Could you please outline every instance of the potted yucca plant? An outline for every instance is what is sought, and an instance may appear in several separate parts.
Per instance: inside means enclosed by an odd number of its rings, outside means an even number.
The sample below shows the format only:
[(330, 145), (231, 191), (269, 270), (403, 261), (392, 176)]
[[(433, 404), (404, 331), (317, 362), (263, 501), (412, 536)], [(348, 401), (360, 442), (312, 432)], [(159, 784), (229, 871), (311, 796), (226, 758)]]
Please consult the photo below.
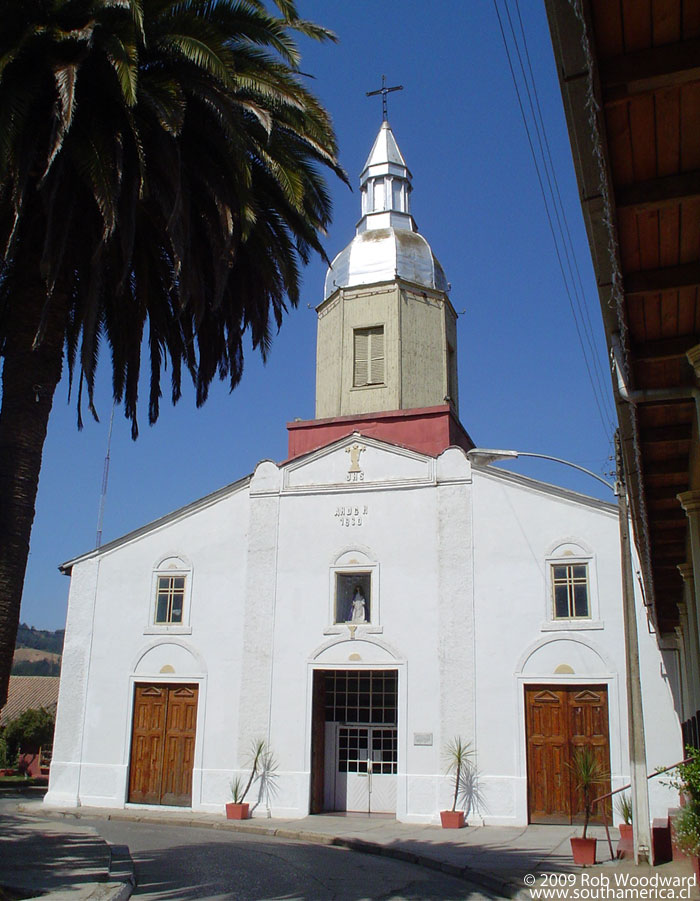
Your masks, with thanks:
[(254, 741), (251, 751), (250, 760), (250, 774), (246, 782), (240, 775), (231, 782), (231, 791), (233, 800), (225, 805), (227, 819), (236, 819), (241, 820), (249, 818), (249, 803), (244, 801), (256, 776), (262, 775), (267, 767), (271, 756), (264, 739)]
[(632, 805), (630, 795), (626, 793), (618, 795), (615, 805), (616, 810), (621, 820), (618, 826), (620, 837), (617, 847), (617, 857), (633, 856), (633, 837), (632, 814)]
[(442, 828), (462, 828), (465, 824), (465, 815), (464, 810), (457, 810), (457, 804), (460, 797), (465, 795), (469, 781), (469, 758), (473, 755), (469, 743), (463, 741), (461, 737), (457, 736), (449, 742), (445, 749), (446, 773), (454, 779), (453, 803), (450, 810), (444, 810), (440, 812)]
[(595, 787), (605, 783), (609, 777), (607, 773), (596, 759), (593, 750), (589, 747), (581, 747), (574, 752), (571, 763), (567, 763), (573, 779), (575, 788), (580, 792), (583, 800), (584, 816), (583, 832), (581, 837), (574, 837), (570, 839), (574, 863), (583, 866), (595, 864), (596, 848), (596, 839), (587, 837), (587, 830), (592, 812)]

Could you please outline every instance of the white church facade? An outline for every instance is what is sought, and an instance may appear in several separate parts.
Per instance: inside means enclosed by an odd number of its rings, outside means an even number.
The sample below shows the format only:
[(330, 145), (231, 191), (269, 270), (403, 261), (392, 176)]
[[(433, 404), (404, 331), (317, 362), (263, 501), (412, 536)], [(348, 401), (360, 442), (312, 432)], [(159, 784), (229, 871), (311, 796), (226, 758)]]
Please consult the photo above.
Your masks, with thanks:
[[(576, 747), (591, 746), (609, 772), (612, 789), (630, 781), (617, 506), (490, 467), (473, 466), (466, 455), (473, 444), (458, 420), (455, 317), (443, 271), (410, 215), (411, 175), (385, 121), (361, 176), (362, 216), (352, 243), (332, 262), (318, 314), (316, 419), (289, 424), (290, 457), (282, 464), (263, 460), (252, 475), (63, 565), (71, 581), (56, 735), (46, 805), (111, 807), (164, 805), (222, 814), (234, 777), (244, 774), (252, 743), (264, 738), (277, 764), (264, 790), (253, 797), (253, 816), (297, 817), (324, 811), (385, 812), (407, 822), (437, 822), (450, 797), (443, 752), (459, 736), (472, 748), (472, 785), (464, 801), (470, 821), (507, 825), (573, 821), (578, 809), (567, 763)], [(649, 770), (682, 756), (674, 653), (659, 651), (639, 601), (638, 622)], [(651, 816), (663, 815), (673, 797), (660, 785), (652, 784)]]

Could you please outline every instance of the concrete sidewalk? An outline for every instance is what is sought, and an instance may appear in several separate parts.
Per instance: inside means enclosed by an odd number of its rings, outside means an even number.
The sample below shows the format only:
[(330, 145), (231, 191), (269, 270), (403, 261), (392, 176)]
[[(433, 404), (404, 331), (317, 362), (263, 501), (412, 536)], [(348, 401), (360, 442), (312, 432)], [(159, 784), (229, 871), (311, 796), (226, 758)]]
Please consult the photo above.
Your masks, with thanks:
[(80, 824), (76, 819), (44, 817), (41, 801), (25, 802), (31, 808), (31, 812), (23, 812), (21, 800), (11, 801), (5, 797), (0, 808), (0, 899), (47, 897), (54, 901), (124, 901), (131, 895), (134, 886), (133, 865), (127, 848), (110, 845), (102, 839), (95, 829)]
[[(384, 815), (319, 815), (291, 820), (256, 818), (245, 821), (230, 821), (221, 816), (164, 808), (159, 809), (131, 808), (123, 810), (88, 808), (53, 810), (37, 802), (27, 801), (18, 812), (25, 822), (35, 819), (37, 830), (62, 824), (66, 837), (80, 834), (80, 818), (126, 820), (145, 823), (200, 827), (255, 834), (347, 848), (351, 850), (384, 855), (442, 871), (480, 885), (495, 898), (533, 898), (529, 886), (541, 887), (544, 873), (568, 874), (573, 886), (588, 886), (598, 875), (633, 874), (646, 877), (656, 874), (684, 878), (691, 891), (671, 897), (700, 899), (699, 890), (686, 881), (692, 875), (691, 862), (681, 861), (654, 868), (636, 868), (628, 862), (611, 861), (603, 827), (595, 827), (588, 832), (598, 837), (598, 859), (605, 862), (582, 872), (572, 861), (569, 838), (578, 833), (578, 827), (532, 825), (520, 828), (498, 827), (469, 827), (459, 830), (443, 830), (440, 826), (404, 824)], [(655, 893), (643, 895), (631, 893), (625, 897), (655, 898)], [(4, 868), (0, 859), (0, 884), (5, 884)], [(611, 829), (615, 847), (617, 830)], [(68, 847), (76, 848), (72, 838)], [(590, 898), (606, 896), (585, 895)]]

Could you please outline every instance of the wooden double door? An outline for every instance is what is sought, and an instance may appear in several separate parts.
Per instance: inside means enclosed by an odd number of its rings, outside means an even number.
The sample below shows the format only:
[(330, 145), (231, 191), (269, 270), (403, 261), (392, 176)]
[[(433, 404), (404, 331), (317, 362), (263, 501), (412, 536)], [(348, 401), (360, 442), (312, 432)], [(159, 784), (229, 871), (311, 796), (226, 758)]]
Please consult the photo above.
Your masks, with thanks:
[[(525, 687), (525, 702), (527, 750), (528, 806), (530, 823), (570, 824), (583, 818), (583, 800), (575, 785), (575, 781), (569, 768), (575, 751), (579, 748), (589, 747), (606, 774), (610, 772), (608, 708), (607, 687), (598, 685), (555, 686), (550, 685), (531, 685)], [(610, 791), (609, 781), (596, 787), (595, 793), (598, 797)], [(610, 806), (608, 801), (605, 812), (609, 816)]]
[(136, 684), (135, 690), (130, 762), (128, 801), (133, 803), (156, 804), (175, 806), (191, 806), (192, 790), (192, 776), (196, 730), (198, 688), (196, 684), (153, 684)]

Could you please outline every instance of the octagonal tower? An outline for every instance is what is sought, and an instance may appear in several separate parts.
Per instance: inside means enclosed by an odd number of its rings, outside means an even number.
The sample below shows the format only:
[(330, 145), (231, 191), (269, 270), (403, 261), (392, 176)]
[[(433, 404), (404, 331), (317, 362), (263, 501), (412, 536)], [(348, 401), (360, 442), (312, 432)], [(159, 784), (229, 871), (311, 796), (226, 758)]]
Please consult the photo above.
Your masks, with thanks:
[(384, 120), (360, 177), (362, 212), (353, 240), (334, 259), (326, 275), (324, 301), (317, 307), (318, 325), (316, 388), (316, 419), (448, 405), (456, 416), (458, 412), (456, 351), (456, 315), (448, 297), (449, 284), (426, 239), (419, 234), (410, 210), (411, 176), (388, 122)]

